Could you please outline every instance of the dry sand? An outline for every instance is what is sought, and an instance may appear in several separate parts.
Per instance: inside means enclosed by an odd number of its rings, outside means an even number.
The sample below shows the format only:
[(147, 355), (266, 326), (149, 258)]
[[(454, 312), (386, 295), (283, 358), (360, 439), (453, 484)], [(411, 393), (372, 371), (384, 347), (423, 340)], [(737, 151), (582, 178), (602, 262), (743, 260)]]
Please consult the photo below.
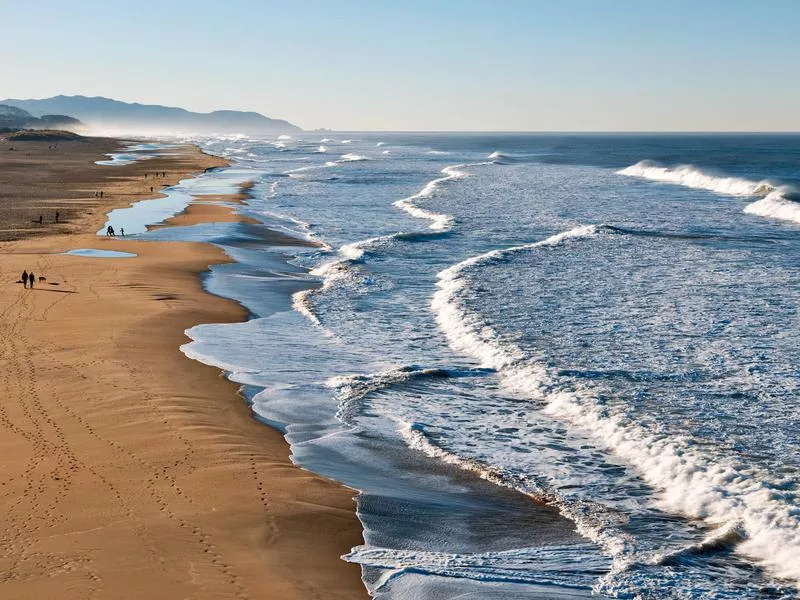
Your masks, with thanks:
[[(89, 233), (57, 234), (59, 227), (93, 232), (103, 224), (105, 209), (132, 201), (150, 188), (141, 175), (146, 171), (167, 170), (171, 176), (158, 181), (162, 185), (221, 162), (189, 149), (174, 157), (154, 159), (124, 167), (94, 167), (97, 151), (84, 154), (63, 184), (37, 182), (37, 168), (16, 169), (17, 207), (5, 213), (0, 207), (0, 228), (19, 236), (18, 222), (7, 215), (30, 213), (30, 206), (50, 197), (50, 208), (69, 215), (69, 225), (46, 225), (49, 235), (0, 244), (0, 599), (67, 599), (366, 598), (358, 567), (338, 558), (361, 541), (361, 528), (354, 514), (353, 492), (293, 466), (288, 459), (289, 448), (279, 433), (253, 420), (248, 407), (218, 370), (187, 359), (177, 348), (185, 341), (184, 330), (198, 323), (244, 320), (246, 311), (234, 303), (203, 292), (198, 275), (210, 264), (226, 261), (221, 251), (205, 244), (104, 239)], [(137, 253), (137, 258), (89, 258), (59, 254), (73, 248), (103, 248)], [(175, 221), (219, 219), (224, 207), (198, 204)], [(31, 291), (16, 282), (24, 268), (48, 278)], [(48, 163), (50, 174), (61, 170), (43, 157), (47, 145), (28, 149), (29, 165)], [(77, 184), (107, 189), (104, 200), (75, 192)], [(5, 155), (0, 154), (0, 185), (5, 177)], [(9, 191), (0, 192), (0, 204), (5, 204)]]

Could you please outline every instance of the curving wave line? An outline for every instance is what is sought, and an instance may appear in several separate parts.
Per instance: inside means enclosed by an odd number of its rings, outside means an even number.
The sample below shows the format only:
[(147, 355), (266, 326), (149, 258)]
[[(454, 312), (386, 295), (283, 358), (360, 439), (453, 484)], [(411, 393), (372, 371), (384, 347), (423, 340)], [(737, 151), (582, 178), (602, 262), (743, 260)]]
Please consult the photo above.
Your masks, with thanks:
[(765, 180), (757, 182), (737, 177), (721, 177), (707, 174), (691, 165), (684, 165), (676, 167), (665, 167), (656, 165), (649, 161), (640, 162), (618, 171), (620, 175), (636, 177), (698, 189), (702, 189), (726, 195), (764, 198), (745, 206), (744, 213), (800, 223), (800, 203), (793, 201), (787, 197), (794, 192), (788, 186), (777, 186)]
[(398, 426), (399, 433), (409, 447), (429, 457), (472, 473), (489, 482), (515, 490), (530, 497), (536, 501), (550, 504), (558, 508), (562, 515), (574, 522), (578, 532), (601, 547), (613, 558), (612, 573), (620, 572), (631, 564), (630, 556), (635, 546), (632, 536), (618, 528), (619, 523), (624, 522), (615, 512), (600, 504), (585, 500), (566, 502), (555, 493), (545, 481), (540, 481), (531, 475), (513, 472), (498, 466), (484, 464), (474, 459), (462, 457), (435, 444), (426, 434), (422, 424), (399, 421)]
[(336, 417), (344, 424), (352, 424), (362, 402), (370, 393), (404, 382), (419, 378), (434, 377), (448, 377), (449, 373), (445, 370), (440, 368), (422, 368), (410, 366), (386, 370), (370, 375), (354, 375), (338, 376), (330, 378), (326, 381), (326, 386), (335, 390), (334, 397), (338, 404)]
[(343, 559), (361, 565), (381, 568), (384, 572), (377, 580), (369, 584), (370, 594), (374, 595), (390, 586), (392, 582), (405, 573), (413, 573), (474, 580), (490, 583), (514, 583), (589, 589), (592, 585), (594, 574), (604, 570), (605, 564), (599, 559), (588, 560), (573, 546), (545, 546), (463, 554), (387, 548), (364, 545), (353, 548)]
[[(483, 366), (496, 369), (507, 386), (545, 405), (545, 412), (587, 432), (615, 454), (637, 469), (644, 481), (660, 491), (660, 504), (668, 511), (702, 520), (712, 526), (736, 525), (744, 538), (734, 549), (759, 563), (776, 576), (800, 582), (800, 512), (779, 481), (770, 481), (770, 476), (731, 458), (720, 460), (707, 455), (690, 437), (677, 437), (639, 423), (635, 414), (629, 414), (623, 409), (609, 410), (586, 388), (569, 388), (544, 365), (528, 357), (515, 343), (504, 339), (477, 315), (467, 308), (461, 293), (469, 284), (464, 274), (515, 253), (556, 247), (574, 239), (594, 236), (599, 230), (594, 225), (573, 229), (535, 243), (490, 252), (467, 259), (440, 272), (432, 304), (437, 323), (454, 349), (478, 359)], [(631, 562), (619, 543), (609, 544), (604, 532), (590, 528), (583, 533), (615, 555), (615, 566), (610, 577)]]
[[(448, 166), (440, 171), (445, 175), (426, 184), (421, 191), (413, 196), (393, 202), (394, 206), (401, 208), (413, 216), (432, 220), (430, 227), (434, 232), (402, 232), (375, 237), (344, 245), (339, 248), (337, 258), (322, 264), (309, 273), (322, 278), (322, 287), (296, 292), (292, 297), (293, 308), (305, 316), (314, 324), (322, 328), (328, 335), (333, 334), (323, 326), (321, 319), (314, 310), (314, 297), (327, 292), (335, 286), (353, 284), (362, 278), (355, 269), (355, 263), (361, 262), (367, 252), (397, 241), (414, 242), (446, 234), (452, 229), (453, 220), (452, 216), (425, 210), (415, 205), (414, 200), (431, 197), (439, 185), (446, 181), (466, 177), (467, 173), (458, 169), (466, 167), (492, 164), (484, 162), (480, 163)], [(367, 160), (369, 158), (353, 154), (346, 154), (338, 161), (307, 167), (303, 167), (285, 172), (291, 176), (301, 176), (298, 172), (313, 169), (330, 167), (345, 162)]]
[[(328, 161), (323, 164), (312, 165), (291, 169), (283, 172), (284, 175), (287, 175), (291, 178), (303, 178), (303, 172), (321, 169), (331, 168), (345, 163), (366, 161), (370, 160), (369, 157), (350, 153), (341, 156), (340, 159), (333, 161)], [(316, 150), (315, 153), (322, 153), (327, 152), (327, 147), (323, 150), (319, 149), (325, 147), (321, 147)]]
[(432, 197), (439, 186), (443, 183), (451, 180), (460, 179), (468, 176), (467, 172), (460, 170), (466, 167), (481, 166), (491, 164), (487, 162), (463, 164), (448, 166), (441, 170), (445, 176), (433, 180), (426, 184), (420, 192), (409, 197), (395, 201), (393, 205), (403, 210), (412, 216), (432, 221), (430, 228), (437, 231), (448, 231), (452, 228), (454, 221), (453, 216), (423, 209), (416, 204), (417, 200), (426, 199)]
[(329, 335), (333, 334), (324, 327), (321, 320), (314, 309), (314, 297), (323, 294), (336, 286), (347, 285), (357, 285), (359, 281), (364, 279), (353, 266), (361, 261), (369, 249), (380, 246), (395, 238), (397, 234), (370, 238), (341, 246), (338, 250), (336, 258), (324, 263), (310, 271), (310, 275), (323, 278), (321, 287), (298, 291), (292, 295), (292, 307), (305, 316), (314, 324), (322, 328)]

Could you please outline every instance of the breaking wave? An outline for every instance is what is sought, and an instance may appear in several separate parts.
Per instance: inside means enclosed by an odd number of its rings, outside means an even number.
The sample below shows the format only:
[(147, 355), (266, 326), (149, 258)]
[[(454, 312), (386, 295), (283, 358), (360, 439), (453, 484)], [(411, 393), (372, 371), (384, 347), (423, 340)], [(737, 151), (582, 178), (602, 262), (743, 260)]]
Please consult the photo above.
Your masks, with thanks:
[(414, 217), (431, 220), (430, 228), (437, 231), (448, 231), (452, 228), (454, 221), (453, 216), (427, 210), (417, 205), (415, 201), (431, 198), (442, 184), (449, 181), (467, 177), (468, 173), (460, 169), (467, 167), (487, 165), (492, 163), (481, 163), (463, 164), (448, 166), (440, 171), (444, 176), (433, 180), (426, 184), (421, 191), (414, 195), (394, 202), (394, 206), (398, 207)]
[(495, 151), (486, 157), (490, 160), (494, 160), (499, 161), (505, 159), (509, 158), (508, 157), (507, 155), (499, 151)]
[(352, 153), (348, 153), (341, 156), (341, 160), (336, 162), (357, 162), (370, 160), (369, 157)]
[(746, 206), (744, 210), (745, 213), (799, 223), (800, 223), (800, 203), (786, 198), (781, 192), (776, 191), (769, 194), (764, 198)]
[(702, 189), (726, 195), (764, 198), (745, 207), (744, 213), (800, 223), (800, 204), (788, 198), (793, 192), (789, 187), (776, 185), (766, 180), (754, 181), (737, 177), (724, 177), (707, 174), (691, 165), (684, 165), (676, 167), (663, 167), (648, 161), (642, 161), (618, 171), (620, 175), (635, 177), (697, 189)]
[[(659, 504), (664, 510), (701, 520), (711, 527), (735, 526), (742, 537), (735, 550), (755, 560), (776, 576), (800, 582), (800, 518), (790, 492), (783, 489), (780, 481), (772, 481), (769, 475), (730, 457), (718, 458), (708, 454), (689, 436), (672, 436), (654, 426), (640, 424), (636, 415), (621, 408), (611, 409), (585, 387), (571, 387), (548, 367), (529, 356), (512, 340), (505, 339), (466, 306), (462, 293), (470, 287), (469, 274), (492, 262), (506, 259), (517, 253), (551, 250), (601, 233), (604, 229), (591, 225), (572, 229), (538, 242), (489, 252), (469, 258), (440, 272), (431, 306), (438, 324), (452, 348), (475, 358), (485, 367), (495, 369), (508, 388), (542, 404), (546, 413), (587, 433), (637, 470), (644, 481), (659, 492)], [(623, 539), (583, 521), (579, 513), (560, 506), (565, 515), (576, 520), (579, 529), (616, 558), (610, 577), (629, 566), (633, 559), (628, 553)], [(516, 487), (513, 481), (503, 483)]]
[(449, 373), (445, 369), (435, 368), (421, 368), (413, 366), (408, 366), (384, 371), (370, 375), (351, 375), (332, 377), (326, 381), (326, 386), (334, 390), (334, 398), (338, 403), (336, 417), (345, 424), (351, 424), (364, 398), (371, 393), (384, 388), (418, 378), (433, 377), (448, 377)]

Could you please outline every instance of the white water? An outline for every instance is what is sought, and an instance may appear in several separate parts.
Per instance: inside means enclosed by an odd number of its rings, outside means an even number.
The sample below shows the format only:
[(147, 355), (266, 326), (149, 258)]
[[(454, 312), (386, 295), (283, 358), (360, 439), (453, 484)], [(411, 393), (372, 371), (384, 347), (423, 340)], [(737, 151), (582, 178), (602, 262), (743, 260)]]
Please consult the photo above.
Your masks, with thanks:
[(432, 221), (430, 228), (437, 231), (447, 231), (451, 229), (454, 223), (452, 216), (427, 210), (418, 205), (417, 201), (432, 198), (440, 186), (446, 182), (467, 177), (468, 173), (460, 169), (467, 167), (484, 165), (490, 163), (475, 163), (448, 166), (440, 171), (446, 176), (429, 181), (421, 191), (407, 198), (395, 201), (394, 205), (415, 217)]
[(788, 221), (800, 223), (800, 204), (786, 198), (784, 194), (790, 191), (778, 187), (766, 180), (756, 182), (747, 179), (734, 177), (721, 177), (707, 174), (690, 165), (675, 167), (665, 167), (654, 165), (645, 160), (618, 171), (618, 174), (699, 189), (703, 189), (725, 195), (765, 197), (748, 205), (744, 209), (745, 213)]
[[(469, 284), (463, 275), (491, 262), (503, 259), (514, 253), (557, 247), (576, 239), (597, 235), (596, 226), (584, 226), (567, 231), (538, 242), (489, 252), (469, 258), (440, 272), (432, 306), (437, 322), (453, 348), (479, 360), (482, 366), (496, 369), (509, 389), (546, 404), (545, 412), (590, 434), (615, 454), (636, 468), (644, 480), (659, 491), (659, 500), (664, 510), (703, 520), (714, 527), (740, 527), (745, 537), (736, 550), (761, 564), (777, 576), (800, 581), (800, 520), (796, 511), (786, 502), (779, 482), (772, 482), (769, 475), (733, 461), (716, 460), (703, 452), (689, 436), (667, 437), (658, 430), (638, 423), (635, 415), (611, 411), (587, 390), (566, 387), (541, 364), (526, 356), (512, 341), (501, 339), (498, 334), (465, 308), (461, 300), (461, 291)], [(625, 546), (611, 543), (600, 532), (582, 530), (613, 554), (619, 554)], [(621, 556), (615, 570), (627, 568), (630, 558)]]

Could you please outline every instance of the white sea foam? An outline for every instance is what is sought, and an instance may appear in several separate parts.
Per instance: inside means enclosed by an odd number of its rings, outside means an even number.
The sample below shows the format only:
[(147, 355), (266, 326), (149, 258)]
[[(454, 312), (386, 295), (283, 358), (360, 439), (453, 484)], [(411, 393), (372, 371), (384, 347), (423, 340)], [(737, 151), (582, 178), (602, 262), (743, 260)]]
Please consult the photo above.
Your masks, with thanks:
[[(688, 436), (669, 436), (650, 425), (639, 424), (636, 415), (608, 408), (587, 389), (568, 387), (544, 365), (527, 356), (514, 342), (503, 338), (464, 305), (461, 294), (469, 284), (466, 276), (469, 272), (518, 252), (532, 252), (557, 247), (570, 240), (595, 235), (599, 228), (590, 226), (577, 228), (535, 243), (489, 252), (468, 259), (440, 272), (432, 305), (437, 322), (453, 348), (479, 360), (483, 366), (496, 369), (509, 388), (543, 404), (549, 415), (569, 423), (592, 436), (618, 456), (637, 469), (644, 481), (659, 491), (661, 509), (700, 519), (712, 526), (738, 527), (744, 538), (735, 550), (752, 558), (777, 576), (800, 581), (800, 512), (780, 483), (771, 483), (769, 474), (756, 472), (748, 465), (708, 455)], [(603, 531), (586, 532), (613, 554), (621, 555), (612, 573), (627, 567), (631, 559), (622, 555), (622, 546), (603, 540)]]
[(339, 248), (336, 258), (323, 263), (311, 271), (311, 275), (322, 278), (322, 284), (320, 288), (305, 290), (293, 294), (293, 308), (305, 316), (313, 323), (321, 327), (327, 334), (332, 335), (323, 325), (319, 317), (314, 310), (314, 297), (325, 293), (335, 286), (340, 285), (350, 285), (357, 287), (364, 279), (353, 267), (354, 263), (359, 262), (369, 248), (378, 246), (395, 237), (395, 234), (387, 236), (379, 236), (344, 245)]
[(630, 535), (617, 528), (620, 520), (616, 514), (602, 505), (585, 501), (574, 501), (567, 503), (532, 477), (513, 473), (499, 466), (484, 464), (477, 460), (463, 457), (442, 448), (432, 442), (425, 433), (423, 425), (415, 423), (408, 423), (400, 421), (398, 425), (398, 431), (409, 447), (430, 457), (463, 470), (468, 471), (489, 482), (514, 489), (540, 502), (546, 502), (557, 507), (563, 515), (576, 523), (577, 529), (582, 535), (596, 543), (610, 555), (618, 559), (616, 563), (618, 569), (624, 568), (629, 562), (628, 556), (635, 545)]
[(335, 140), (330, 138), (324, 138), (320, 140), (320, 143), (328, 143), (335, 142)]
[(348, 153), (341, 156), (341, 162), (354, 162), (365, 161), (370, 160), (369, 157), (352, 153)]
[(786, 187), (779, 187), (765, 180), (756, 181), (735, 177), (722, 177), (706, 174), (692, 165), (684, 165), (676, 167), (666, 167), (655, 165), (648, 161), (642, 161), (617, 172), (622, 175), (636, 177), (698, 189), (703, 189), (726, 195), (764, 198), (745, 207), (744, 213), (800, 223), (800, 203), (792, 201), (785, 196), (793, 191)]
[(324, 145), (320, 145), (315, 151), (315, 153), (327, 153), (328, 151), (328, 147)]
[(351, 153), (340, 156), (342, 157), (334, 161), (328, 161), (323, 164), (319, 164), (300, 167), (284, 171), (284, 174), (288, 175), (293, 178), (301, 178), (303, 177), (302, 173), (315, 170), (335, 167), (345, 163), (366, 161), (370, 158), (363, 156)]
[(292, 169), (284, 171), (283, 173), (290, 176), (308, 171), (326, 168), (337, 165), (335, 162), (327, 162), (322, 165), (311, 165)]
[(334, 390), (334, 398), (338, 401), (337, 418), (345, 424), (351, 424), (362, 402), (367, 395), (377, 390), (417, 378), (435, 376), (446, 376), (445, 372), (440, 369), (421, 369), (410, 367), (400, 367), (369, 375), (351, 375), (332, 377), (326, 381), (326, 386)]
[(591, 570), (602, 570), (605, 565), (598, 559), (587, 561), (583, 548), (572, 545), (566, 546), (549, 545), (494, 552), (468, 553), (461, 554), (416, 550), (405, 550), (364, 546), (355, 547), (343, 559), (362, 565), (380, 568), (383, 572), (380, 578), (369, 586), (372, 595), (384, 589), (401, 575), (408, 573), (418, 573), (453, 578), (469, 579), (491, 583), (503, 582), (508, 583), (532, 584), (544, 586), (591, 587), (592, 581)]
[(755, 215), (800, 223), (800, 203), (785, 198), (778, 190), (769, 194), (764, 198), (750, 204), (745, 207), (744, 212)]
[(690, 165), (684, 165), (673, 168), (658, 166), (646, 161), (642, 161), (617, 172), (622, 175), (643, 178), (655, 181), (674, 184), (692, 188), (703, 189), (727, 195), (744, 196), (763, 196), (775, 190), (774, 186), (767, 181), (755, 182), (746, 179), (734, 177), (720, 177), (707, 174)]
[(291, 140), (292, 138), (292, 136), (291, 135), (281, 134), (283, 135), (279, 135), (277, 139), (280, 140)]
[(391, 151), (389, 150), (385, 150), (381, 152), (383, 153), (381, 154), (387, 155), (391, 153)]
[(412, 216), (432, 221), (430, 228), (437, 231), (448, 231), (452, 228), (454, 221), (452, 216), (427, 210), (418, 206), (415, 201), (431, 198), (440, 185), (445, 182), (466, 177), (468, 173), (460, 169), (467, 167), (486, 165), (491, 163), (483, 163), (463, 164), (448, 166), (441, 170), (445, 176), (433, 180), (426, 184), (421, 191), (414, 195), (394, 202), (394, 206), (400, 208)]
[(311, 296), (317, 290), (311, 289), (295, 292), (292, 296), (292, 308), (304, 316), (315, 325), (322, 327), (321, 321), (314, 311)]

